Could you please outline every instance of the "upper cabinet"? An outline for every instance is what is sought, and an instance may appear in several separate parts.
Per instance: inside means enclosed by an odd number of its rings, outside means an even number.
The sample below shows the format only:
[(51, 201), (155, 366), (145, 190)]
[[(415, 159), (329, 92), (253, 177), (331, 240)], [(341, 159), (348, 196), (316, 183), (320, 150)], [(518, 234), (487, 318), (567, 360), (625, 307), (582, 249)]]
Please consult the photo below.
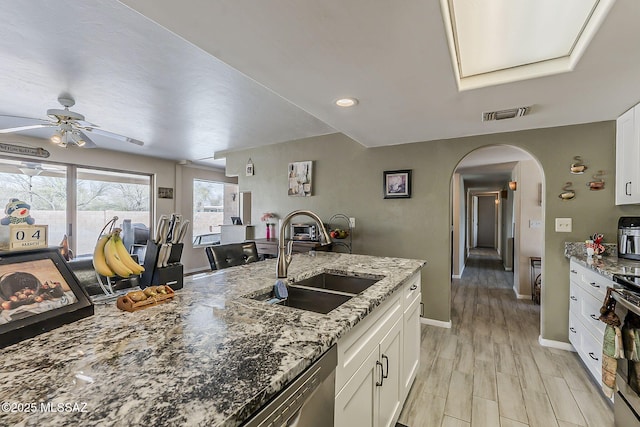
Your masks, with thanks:
[(640, 203), (640, 168), (637, 166), (640, 162), (640, 103), (617, 119), (616, 134), (616, 205), (631, 204), (635, 204)]

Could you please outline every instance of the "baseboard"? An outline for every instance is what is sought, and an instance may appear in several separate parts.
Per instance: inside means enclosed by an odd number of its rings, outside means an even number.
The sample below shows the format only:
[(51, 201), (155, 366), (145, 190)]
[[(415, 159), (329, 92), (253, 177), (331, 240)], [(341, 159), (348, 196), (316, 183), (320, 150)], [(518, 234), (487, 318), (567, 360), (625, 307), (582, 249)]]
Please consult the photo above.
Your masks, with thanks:
[(531, 299), (531, 295), (527, 294), (519, 294), (514, 288), (514, 294), (516, 295), (517, 299)]
[(563, 350), (568, 351), (574, 352), (576, 351), (574, 347), (569, 343), (559, 341), (543, 339), (541, 335), (540, 335), (538, 340), (540, 345), (546, 347), (554, 348)]
[(453, 326), (451, 321), (446, 322), (433, 319), (432, 319), (421, 317), (419, 321), (423, 324), (449, 329)]
[(513, 270), (513, 268), (511, 267), (506, 267), (505, 266), (504, 271), (508, 272), (512, 272)]
[(462, 275), (463, 274), (455, 275), (456, 274), (452, 275), (452, 279), (461, 279)]

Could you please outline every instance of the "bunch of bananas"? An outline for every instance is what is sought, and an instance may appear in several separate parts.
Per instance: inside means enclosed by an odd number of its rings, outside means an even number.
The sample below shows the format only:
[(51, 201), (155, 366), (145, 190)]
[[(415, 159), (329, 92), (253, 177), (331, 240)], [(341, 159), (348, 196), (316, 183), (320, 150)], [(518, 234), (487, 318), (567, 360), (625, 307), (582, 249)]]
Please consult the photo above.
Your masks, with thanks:
[(132, 275), (139, 275), (144, 271), (144, 267), (140, 265), (131, 257), (124, 244), (120, 236), (121, 229), (116, 228), (110, 233), (100, 237), (96, 245), (93, 256), (93, 265), (97, 273), (103, 276), (108, 277), (118, 276), (126, 278)]

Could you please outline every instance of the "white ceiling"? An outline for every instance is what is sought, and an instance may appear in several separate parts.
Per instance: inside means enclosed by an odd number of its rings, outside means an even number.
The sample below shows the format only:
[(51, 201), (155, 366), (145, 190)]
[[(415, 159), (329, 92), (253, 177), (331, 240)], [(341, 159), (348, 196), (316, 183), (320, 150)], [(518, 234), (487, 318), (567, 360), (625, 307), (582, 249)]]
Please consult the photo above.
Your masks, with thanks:
[[(47, 108), (59, 108), (56, 99), (61, 92), (68, 92), (76, 98), (75, 110), (104, 129), (145, 141), (145, 147), (94, 137), (100, 147), (166, 158), (196, 160), (218, 153), (340, 131), (368, 147), (616, 119), (615, 118), (640, 100), (640, 24), (640, 1), (617, 0), (573, 72), (462, 92), (458, 92), (438, 0), (406, 0), (399, 3), (379, 0), (325, 0), (321, 2), (224, 0), (212, 1), (133, 0), (115, 1), (34, 0), (17, 2), (0, 0), (4, 18), (0, 33), (0, 114), (43, 118)], [(482, 112), (531, 104), (531, 113), (525, 117), (497, 122), (481, 122)], [(361, 102), (352, 109), (339, 109), (332, 101), (343, 96), (354, 96)], [(3, 121), (0, 127), (20, 125)]]

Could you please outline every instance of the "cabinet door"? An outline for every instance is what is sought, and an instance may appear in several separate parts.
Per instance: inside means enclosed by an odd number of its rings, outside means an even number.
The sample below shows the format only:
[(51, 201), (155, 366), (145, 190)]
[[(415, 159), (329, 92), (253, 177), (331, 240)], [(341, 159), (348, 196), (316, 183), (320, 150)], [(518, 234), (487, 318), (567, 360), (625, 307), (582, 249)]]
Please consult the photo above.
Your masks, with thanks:
[(404, 312), (403, 339), (402, 387), (403, 385), (402, 395), (403, 401), (407, 396), (416, 375), (419, 366), (420, 352), (420, 321), (419, 317), (420, 313), (420, 293)]
[(639, 145), (638, 134), (640, 127), (638, 121), (639, 120), (640, 108), (634, 107), (625, 113), (617, 119), (616, 128), (616, 205), (637, 203), (640, 202), (640, 187), (638, 181), (638, 173), (636, 165), (639, 158), (640, 149)]
[(378, 387), (379, 393), (379, 427), (393, 427), (400, 414), (401, 409), (403, 384), (401, 372), (402, 356), (402, 329), (403, 323), (402, 319), (398, 319), (384, 339), (380, 342), (380, 363), (382, 363), (383, 377), (382, 387)]
[(378, 362), (379, 348), (377, 345), (370, 353), (360, 367), (353, 375), (341, 390), (335, 397), (335, 427), (352, 427), (356, 426), (369, 427), (378, 427), (378, 419), (377, 414), (379, 394), (378, 390), (380, 387), (376, 385), (380, 383), (382, 375), (381, 366)]

